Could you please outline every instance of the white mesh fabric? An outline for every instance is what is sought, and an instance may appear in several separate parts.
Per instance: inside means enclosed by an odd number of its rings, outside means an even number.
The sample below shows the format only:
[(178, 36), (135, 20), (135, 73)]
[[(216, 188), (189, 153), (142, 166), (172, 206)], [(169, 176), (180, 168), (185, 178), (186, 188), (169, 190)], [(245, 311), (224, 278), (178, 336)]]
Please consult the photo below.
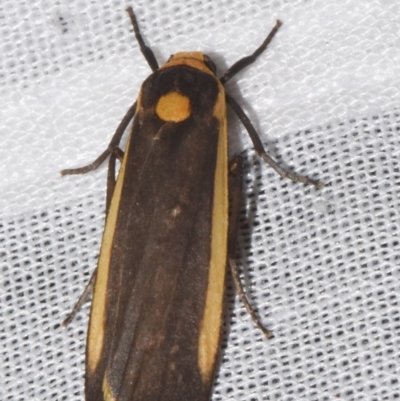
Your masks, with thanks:
[[(400, 71), (400, 5), (390, 0), (362, 2), (352, 0), (331, 2), (309, 1), (215, 1), (179, 2), (157, 0), (133, 4), (145, 39), (162, 64), (174, 51), (201, 50), (212, 57), (221, 71), (257, 47), (279, 17), (284, 24), (269, 48), (256, 63), (231, 81), (226, 88), (249, 114), (269, 153), (287, 167), (323, 181), (328, 185), (320, 191), (279, 178), (247, 149), (246, 182), (237, 257), (243, 270), (245, 286), (263, 321), (276, 335), (269, 341), (257, 330), (233, 291), (232, 279), (228, 278), (224, 340), (213, 400), (396, 400), (400, 398), (399, 367), (400, 332), (399, 303), (400, 117), (399, 105)], [(0, 205), (1, 329), (0, 400), (82, 400), (85, 340), (89, 306), (88, 302), (67, 329), (59, 326), (81, 294), (96, 264), (103, 226), (106, 166), (84, 176), (59, 177), (59, 169), (90, 163), (105, 148), (124, 113), (134, 101), (141, 83), (150, 71), (137, 47), (123, 1), (23, 1), (3, 3), (0, 7), (0, 88), (1, 92), (0, 147)], [(231, 153), (252, 147), (249, 138), (233, 114), (229, 113)]]

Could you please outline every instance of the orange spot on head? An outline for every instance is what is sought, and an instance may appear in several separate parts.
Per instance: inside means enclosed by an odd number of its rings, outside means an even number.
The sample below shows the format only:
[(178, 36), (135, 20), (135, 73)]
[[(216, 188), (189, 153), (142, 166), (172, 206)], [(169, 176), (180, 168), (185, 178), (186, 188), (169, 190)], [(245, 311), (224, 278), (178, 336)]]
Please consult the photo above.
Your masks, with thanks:
[(160, 97), (156, 106), (156, 113), (161, 120), (165, 121), (178, 122), (182, 121), (186, 119), (190, 116), (191, 112), (190, 106), (190, 102), (189, 98), (174, 91)]

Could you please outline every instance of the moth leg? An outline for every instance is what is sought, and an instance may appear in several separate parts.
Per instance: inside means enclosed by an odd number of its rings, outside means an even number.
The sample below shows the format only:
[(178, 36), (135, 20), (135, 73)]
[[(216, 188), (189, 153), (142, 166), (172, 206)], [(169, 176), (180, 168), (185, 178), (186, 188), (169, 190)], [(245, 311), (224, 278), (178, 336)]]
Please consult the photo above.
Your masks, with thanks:
[(93, 292), (93, 287), (96, 277), (97, 271), (97, 267), (92, 274), (92, 275), (82, 294), (80, 296), (78, 300), (74, 306), (72, 310), (62, 323), (62, 326), (67, 327), (71, 321), (72, 321), (87, 299), (88, 295)]
[(300, 182), (307, 185), (314, 185), (317, 189), (321, 189), (324, 185), (324, 183), (296, 173), (288, 171), (283, 168), (272, 158), (267, 154), (261, 141), (253, 125), (248, 117), (236, 101), (231, 96), (226, 93), (226, 100), (232, 109), (236, 114), (244, 126), (248, 133), (253, 143), (254, 148), (257, 154), (271, 167), (283, 178), (288, 178), (294, 182)]
[(115, 167), (117, 155), (113, 152), (110, 157), (109, 162), (107, 180), (106, 204), (106, 213), (108, 214), (109, 209), (114, 191), (116, 182), (115, 175), (116, 170)]
[(135, 102), (130, 108), (125, 115), (117, 128), (106, 150), (94, 161), (88, 165), (84, 166), (80, 168), (70, 169), (65, 169), (60, 171), (62, 176), (66, 175), (77, 174), (84, 174), (97, 169), (112, 153), (116, 154), (119, 159), (121, 160), (123, 156), (123, 152), (119, 148), (118, 146), (125, 131), (130, 122), (133, 118), (135, 114), (136, 110), (137, 102)]
[(236, 290), (247, 311), (256, 325), (264, 334), (268, 338), (272, 338), (273, 334), (262, 324), (248, 300), (244, 291), (239, 272), (235, 259), (235, 253), (239, 222), (242, 188), (243, 160), (241, 156), (235, 156), (230, 163), (229, 189), (230, 201), (230, 214), (228, 238), (228, 261), (236, 287)]
[(264, 41), (253, 53), (252, 55), (244, 57), (239, 60), (230, 67), (224, 74), (220, 79), (221, 83), (224, 84), (239, 72), (254, 62), (255, 62), (258, 57), (264, 52), (282, 24), (283, 23), (277, 19), (276, 24)]
[[(61, 323), (65, 327), (72, 321), (87, 299), (88, 295), (93, 292), (93, 287), (96, 277), (97, 271), (97, 267), (93, 273), (85, 289), (74, 306), (72, 310), (65, 320)], [(119, 152), (113, 152), (110, 157), (109, 162), (107, 181), (106, 207), (106, 212), (108, 213), (111, 202), (112, 197), (115, 187), (115, 169), (116, 157), (121, 158), (115, 154), (121, 152), (123, 158), (123, 152), (118, 148)]]
[(136, 39), (139, 45), (140, 50), (145, 58), (151, 69), (154, 72), (158, 70), (159, 66), (154, 54), (150, 47), (146, 46), (142, 37), (137, 21), (136, 17), (131, 6), (126, 9), (128, 13), (132, 23)]
[[(83, 305), (86, 301), (88, 297), (92, 292), (97, 273), (97, 267), (93, 273), (86, 287), (76, 303), (70, 313), (67, 317), (62, 323), (65, 328), (74, 318)], [(106, 206), (106, 213), (108, 213), (115, 187), (115, 170), (116, 158), (119, 157), (116, 153), (120, 152), (113, 152), (110, 157), (109, 162), (107, 181)], [(123, 153), (118, 147), (117, 149), (121, 152), (123, 158)]]

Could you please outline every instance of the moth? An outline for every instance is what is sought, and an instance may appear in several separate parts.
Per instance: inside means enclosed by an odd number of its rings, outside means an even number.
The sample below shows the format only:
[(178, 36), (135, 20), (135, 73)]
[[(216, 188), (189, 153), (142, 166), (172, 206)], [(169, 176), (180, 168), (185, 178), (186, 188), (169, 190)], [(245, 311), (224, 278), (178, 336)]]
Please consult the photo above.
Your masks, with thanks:
[[(256, 151), (280, 176), (321, 188), (321, 182), (283, 170), (266, 152), (251, 122), (235, 100), (224, 89), (226, 82), (252, 63), (263, 53), (281, 25), (280, 20), (254, 53), (237, 61), (221, 77), (217, 76), (215, 64), (209, 57), (199, 52), (180, 52), (173, 55), (160, 67), (151, 49), (144, 43), (133, 10), (129, 6), (128, 11), (139, 47), (153, 72), (142, 84), (138, 97), (121, 122), (108, 147), (93, 163), (83, 168), (63, 170), (62, 174), (80, 174), (96, 169), (109, 157), (107, 216), (97, 269), (91, 281), (94, 286), (87, 342), (85, 389), (86, 401), (179, 400), (206, 401), (210, 399), (218, 355), (223, 317), (224, 288), (227, 265), (231, 268), (238, 292), (254, 321), (267, 337), (273, 336), (260, 322), (244, 294), (234, 257), (242, 181), (242, 158), (236, 155), (229, 163), (226, 103), (235, 112), (250, 135)], [(120, 149), (119, 144), (122, 136), (131, 121), (132, 126), (125, 152)], [(117, 157), (122, 163), (115, 181), (115, 166)]]

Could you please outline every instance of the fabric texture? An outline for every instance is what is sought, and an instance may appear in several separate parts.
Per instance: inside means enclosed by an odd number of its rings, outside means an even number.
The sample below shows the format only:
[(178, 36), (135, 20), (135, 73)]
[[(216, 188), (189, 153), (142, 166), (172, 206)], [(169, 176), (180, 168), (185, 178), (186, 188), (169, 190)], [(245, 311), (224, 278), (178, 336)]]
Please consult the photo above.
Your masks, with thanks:
[(227, 281), (226, 313), (219, 367), (212, 400), (357, 400), (370, 401), (397, 400), (400, 396), (400, 365), (400, 250), (399, 239), (400, 217), (400, 92), (400, 4), (391, 0), (321, 2), (316, 0), (278, 1), (140, 1), (130, 4), (118, 1), (4, 1), (0, 7), (0, 167), (0, 265), (2, 278), (0, 289), (0, 328), (2, 343), (0, 370), (0, 400), (82, 400), (86, 330), (90, 303), (86, 303), (67, 329), (61, 326), (96, 267), (104, 221), (106, 165), (87, 175), (60, 177), (60, 169), (85, 165), (95, 159), (106, 147), (125, 111), (132, 105), (150, 69), (138, 49), (125, 8), (133, 5), (144, 37), (162, 65), (176, 51), (200, 50), (212, 57), (221, 74), (238, 59), (256, 49), (279, 18), (284, 24), (260, 60), (227, 83), (226, 88), (245, 110), (261, 136), (269, 154), (287, 168), (327, 183), (321, 191), (280, 178), (254, 154), (250, 139), (233, 112), (228, 113), (231, 154), (242, 151), (246, 158), (245, 187), (237, 253), (245, 288), (262, 321), (276, 336), (266, 341), (236, 296), (230, 275)]

